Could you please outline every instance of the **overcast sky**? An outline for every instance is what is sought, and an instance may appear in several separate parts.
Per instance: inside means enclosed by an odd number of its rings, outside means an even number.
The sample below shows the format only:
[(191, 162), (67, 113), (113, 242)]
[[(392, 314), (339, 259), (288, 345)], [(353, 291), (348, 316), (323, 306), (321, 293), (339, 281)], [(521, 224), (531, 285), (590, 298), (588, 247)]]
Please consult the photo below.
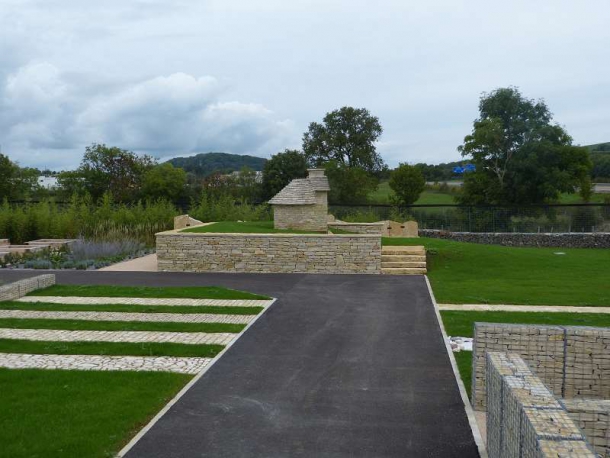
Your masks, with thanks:
[(606, 0), (417, 0), (309, 0), (105, 0), (97, 2), (77, 0), (0, 0), (0, 144), (3, 152), (24, 166), (59, 169), (77, 167), (86, 145), (98, 142), (153, 155), (160, 158), (214, 150), (267, 157), (286, 148), (298, 148), (309, 121), (320, 121), (326, 112), (346, 105), (369, 108), (385, 128), (378, 149), (388, 164), (424, 162), (437, 163), (460, 159), (456, 148), (471, 130), (481, 92), (509, 85), (518, 86), (527, 97), (545, 99), (556, 118), (580, 145), (610, 140), (610, 2)]

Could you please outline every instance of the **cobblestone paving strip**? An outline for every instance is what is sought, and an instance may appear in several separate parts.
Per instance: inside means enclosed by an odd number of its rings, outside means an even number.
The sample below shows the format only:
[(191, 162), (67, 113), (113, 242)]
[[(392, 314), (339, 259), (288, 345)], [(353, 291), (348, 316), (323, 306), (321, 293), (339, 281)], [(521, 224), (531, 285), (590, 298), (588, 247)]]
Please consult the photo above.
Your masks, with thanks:
[(197, 374), (211, 362), (211, 358), (172, 357), (164, 356), (155, 357), (121, 356), (75, 355), (47, 355), (0, 353), (0, 367), (12, 369), (84, 370), (109, 371), (140, 371), (171, 372), (189, 374)]
[(536, 306), (532, 305), (512, 305), (500, 304), (496, 305), (482, 304), (438, 304), (439, 310), (456, 311), (493, 311), (516, 312), (540, 312), (551, 313), (555, 312), (576, 313), (595, 313), (606, 314), (610, 313), (610, 307), (575, 306), (558, 306), (540, 305)]
[(87, 297), (55, 296), (27, 296), (19, 299), (20, 302), (38, 302), (76, 305), (116, 304), (154, 306), (212, 306), (235, 307), (267, 307), (272, 304), (273, 300), (232, 300), (210, 299), (167, 298), (141, 298), (119, 297)]
[(57, 319), (99, 321), (144, 322), (201, 323), (247, 324), (254, 319), (257, 315), (231, 315), (209, 314), (185, 314), (163, 313), (141, 313), (119, 312), (100, 312), (78, 311), (74, 312), (68, 311), (39, 311), (17, 310), (0, 310), (0, 318), (37, 319)]
[(0, 339), (66, 342), (117, 342), (140, 343), (164, 343), (197, 344), (211, 344), (226, 345), (239, 335), (230, 333), (204, 333), (141, 331), (100, 331), (78, 330), (14, 329), (0, 328)]

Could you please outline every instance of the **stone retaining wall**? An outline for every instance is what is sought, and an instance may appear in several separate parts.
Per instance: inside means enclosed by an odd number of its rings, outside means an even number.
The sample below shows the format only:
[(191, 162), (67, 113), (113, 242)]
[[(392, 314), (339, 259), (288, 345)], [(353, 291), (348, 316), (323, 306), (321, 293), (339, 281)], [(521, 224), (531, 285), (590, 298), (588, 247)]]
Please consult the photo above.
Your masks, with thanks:
[(592, 248), (610, 248), (610, 233), (606, 232), (602, 233), (485, 233), (463, 232), (453, 232), (437, 230), (423, 229), (419, 229), (419, 236), (424, 237), (445, 239), (463, 242), (509, 246), (536, 247)]
[(557, 396), (569, 398), (579, 397), (610, 399), (610, 329), (605, 328), (526, 325), (483, 323), (475, 323), (473, 354), (472, 402), (474, 410), (485, 410), (486, 400), (485, 374), (486, 352), (510, 352), (520, 355), (537, 375)]
[(570, 457), (592, 458), (597, 457), (566, 410), (555, 398), (553, 394), (531, 370), (523, 359), (518, 354), (491, 352), (485, 356), (488, 405), (487, 414), (487, 450), (490, 458), (507, 457), (519, 457), (545, 458)]
[(46, 274), (18, 281), (0, 286), (0, 301), (7, 301), (16, 300), (35, 290), (45, 288), (55, 284), (55, 275), (51, 274)]
[(243, 234), (198, 233), (169, 231), (156, 234), (157, 246), (158, 270), (163, 271), (217, 272), (296, 273), (353, 274), (358, 273), (381, 274), (381, 237), (373, 235)]

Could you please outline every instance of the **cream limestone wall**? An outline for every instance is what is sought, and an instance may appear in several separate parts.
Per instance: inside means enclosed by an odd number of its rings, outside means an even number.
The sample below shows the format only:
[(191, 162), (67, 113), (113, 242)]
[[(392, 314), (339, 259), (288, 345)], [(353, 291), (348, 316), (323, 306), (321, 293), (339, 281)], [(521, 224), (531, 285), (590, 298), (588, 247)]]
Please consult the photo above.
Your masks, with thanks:
[(274, 227), (277, 229), (292, 229), (306, 231), (312, 231), (327, 232), (327, 201), (325, 192), (316, 192), (316, 204), (310, 205), (273, 205), (274, 217)]
[(168, 231), (157, 234), (158, 271), (223, 272), (257, 272), (349, 274), (356, 273), (381, 274), (381, 237), (374, 235), (358, 235), (241, 234), (193, 233), (174, 231)]

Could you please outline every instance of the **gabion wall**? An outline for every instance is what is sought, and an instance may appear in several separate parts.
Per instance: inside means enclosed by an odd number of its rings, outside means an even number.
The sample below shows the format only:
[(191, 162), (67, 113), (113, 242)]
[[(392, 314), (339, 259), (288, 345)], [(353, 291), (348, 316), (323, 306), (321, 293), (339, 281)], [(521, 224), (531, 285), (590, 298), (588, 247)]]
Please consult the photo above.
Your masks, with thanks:
[(7, 284), (7, 285), (0, 286), (0, 301), (9, 301), (18, 299), (35, 290), (45, 288), (55, 284), (55, 275), (51, 274), (46, 274), (27, 279), (22, 280)]

